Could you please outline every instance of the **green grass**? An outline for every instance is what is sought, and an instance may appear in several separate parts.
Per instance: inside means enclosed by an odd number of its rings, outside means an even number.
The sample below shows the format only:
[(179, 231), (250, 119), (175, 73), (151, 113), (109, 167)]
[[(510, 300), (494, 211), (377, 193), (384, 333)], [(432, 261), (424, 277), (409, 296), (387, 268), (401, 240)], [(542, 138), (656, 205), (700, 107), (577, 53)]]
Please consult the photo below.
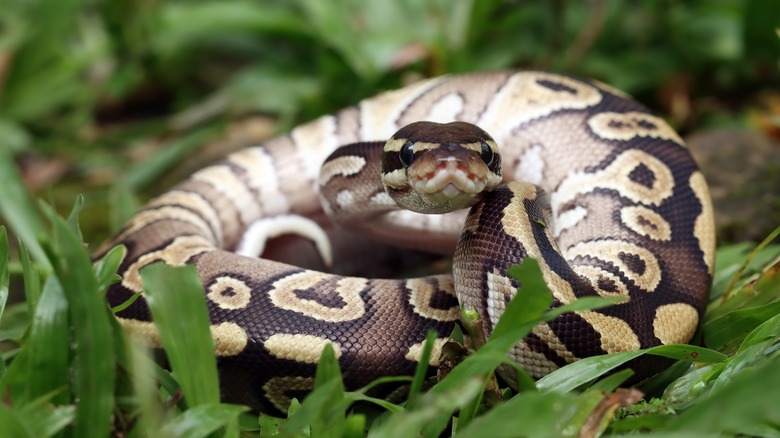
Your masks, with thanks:
[[(116, 277), (121, 248), (93, 267), (83, 241), (93, 248), (125, 221), (143, 201), (210, 161), (205, 144), (234, 135), (241, 123), (268, 122), (266, 132), (238, 140), (227, 149), (258, 142), (266, 136), (418, 78), (447, 73), (512, 68), (540, 68), (596, 78), (630, 93), (668, 119), (683, 134), (712, 127), (733, 127), (773, 134), (780, 125), (771, 103), (779, 88), (780, 5), (766, 0), (623, 1), (473, 0), (364, 1), (268, 0), (261, 3), (246, 0), (138, 2), (87, 0), (29, 0), (0, 7), (0, 218), (0, 394), (0, 435), (21, 437), (74, 436), (382, 436), (555, 436), (615, 436), (642, 433), (652, 436), (780, 436), (780, 285), (776, 231), (760, 246), (747, 242), (723, 244), (718, 251), (711, 300), (696, 339), (698, 347), (673, 346), (579, 361), (535, 382), (519, 370), (520, 393), (514, 394), (491, 374), (505, 359), (504, 351), (536, 322), (554, 316), (546, 310), (547, 295), (526, 294), (527, 306), (512, 305), (491, 339), (432, 388), (422, 367), (412, 378), (409, 399), (396, 403), (371, 398), (365, 390), (344, 391), (332, 353), (324, 353), (313, 394), (293, 406), (287, 419), (251, 415), (243, 407), (220, 403), (201, 288), (191, 270), (153, 266), (142, 273), (172, 370), (161, 369), (151, 358), (152, 352), (126, 337), (102, 297)], [(617, 388), (629, 375), (611, 370), (638, 354), (659, 354), (675, 359), (675, 364), (641, 386), (645, 400), (631, 404), (637, 395)], [(189, 285), (172, 294), (155, 294), (172, 283)], [(540, 280), (533, 272), (519, 272), (524, 284)], [(605, 303), (582, 301), (586, 308)], [(184, 307), (192, 317), (178, 317)], [(508, 317), (522, 323), (508, 326)]]

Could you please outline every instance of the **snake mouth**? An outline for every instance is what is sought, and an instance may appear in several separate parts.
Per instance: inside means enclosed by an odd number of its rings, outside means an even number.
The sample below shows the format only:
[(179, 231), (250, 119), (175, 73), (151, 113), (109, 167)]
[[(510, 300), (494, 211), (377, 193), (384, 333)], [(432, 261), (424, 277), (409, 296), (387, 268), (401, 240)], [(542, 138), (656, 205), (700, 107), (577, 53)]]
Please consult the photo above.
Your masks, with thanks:
[(476, 172), (467, 168), (466, 164), (454, 158), (449, 158), (438, 162), (434, 168), (421, 171), (412, 171), (418, 169), (410, 169), (409, 176), (409, 180), (413, 188), (419, 192), (425, 194), (430, 194), (441, 193), (448, 197), (456, 196), (458, 192), (472, 195), (481, 192), (485, 188), (487, 181), (487, 172)]
[[(411, 188), (430, 203), (434, 204), (459, 205), (465, 206), (473, 203), (476, 199), (486, 188), (488, 181), (488, 172), (478, 166), (469, 166), (461, 160), (449, 157), (437, 161), (434, 166), (426, 166), (428, 169), (410, 169), (408, 177)], [(477, 167), (476, 171), (468, 167)]]

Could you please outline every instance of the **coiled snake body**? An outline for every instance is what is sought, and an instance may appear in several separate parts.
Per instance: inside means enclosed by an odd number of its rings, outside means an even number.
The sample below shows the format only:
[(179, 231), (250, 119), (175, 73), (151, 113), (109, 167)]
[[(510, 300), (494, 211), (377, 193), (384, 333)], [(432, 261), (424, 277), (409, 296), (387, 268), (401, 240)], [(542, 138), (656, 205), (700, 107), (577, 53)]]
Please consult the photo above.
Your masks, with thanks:
[[(596, 311), (568, 314), (538, 327), (509, 353), (537, 378), (581, 357), (691, 340), (706, 303), (714, 259), (714, 223), (706, 183), (680, 138), (667, 124), (618, 91), (601, 84), (542, 72), (498, 72), (431, 79), (374, 97), (334, 115), (317, 119), (265, 144), (233, 153), (222, 163), (206, 168), (147, 204), (104, 248), (123, 243), (129, 250), (119, 270), (123, 280), (109, 288), (108, 301), (117, 306), (142, 289), (138, 269), (154, 261), (196, 265), (205, 287), (224, 399), (266, 410), (285, 411), (292, 397), (299, 397), (312, 387), (314, 370), (324, 345), (330, 342), (337, 353), (348, 388), (361, 386), (381, 375), (412, 374), (429, 329), (440, 334), (430, 363), (438, 365), (438, 351), (460, 316), (459, 305), (476, 309), (490, 331), (518, 286), (505, 270), (528, 255), (538, 259), (556, 306), (589, 295), (629, 297), (627, 302)], [(400, 128), (421, 120), (440, 122), (461, 121), (476, 124), (490, 134), (501, 148), (504, 181), (525, 181), (498, 187), (473, 208), (464, 226), (463, 213), (428, 216), (395, 210), (386, 190), (379, 184), (381, 169), (368, 157)], [(326, 211), (354, 229), (368, 229), (376, 238), (446, 251), (454, 249), (462, 231), (452, 277), (445, 275), (405, 280), (341, 277), (235, 253), (253, 225), (293, 215), (313, 217), (321, 213), (320, 194)], [(145, 302), (138, 300), (117, 315), (124, 327), (161, 346)], [(406, 167), (419, 152), (402, 135), (387, 157), (387, 166)], [(496, 159), (477, 142), (474, 151), (487, 163)], [(491, 179), (485, 174), (463, 178), (465, 185)], [(361, 144), (336, 151), (339, 145)], [(375, 211), (389, 212), (372, 219)]]

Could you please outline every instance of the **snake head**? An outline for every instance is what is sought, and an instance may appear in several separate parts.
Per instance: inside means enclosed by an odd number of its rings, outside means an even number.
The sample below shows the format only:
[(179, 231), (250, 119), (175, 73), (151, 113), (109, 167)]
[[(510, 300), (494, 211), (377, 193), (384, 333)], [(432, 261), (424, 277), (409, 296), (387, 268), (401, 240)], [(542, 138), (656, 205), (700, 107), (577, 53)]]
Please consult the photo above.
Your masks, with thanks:
[(409, 210), (424, 213), (445, 213), (475, 205), (487, 193), (501, 183), (501, 158), (497, 145), (490, 135), (476, 125), (463, 122), (455, 122), (444, 124), (422, 121), (410, 124), (402, 128), (387, 141), (382, 154), (381, 165), (382, 181), (388, 194), (400, 205)]

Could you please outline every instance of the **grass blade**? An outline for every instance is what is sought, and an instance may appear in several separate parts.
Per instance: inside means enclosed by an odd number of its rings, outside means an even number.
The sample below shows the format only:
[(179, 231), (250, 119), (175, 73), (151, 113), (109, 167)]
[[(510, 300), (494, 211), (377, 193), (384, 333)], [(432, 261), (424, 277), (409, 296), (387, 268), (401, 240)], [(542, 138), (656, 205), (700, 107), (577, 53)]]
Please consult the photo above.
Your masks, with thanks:
[(346, 409), (353, 399), (347, 398), (345, 393), (340, 369), (332, 345), (327, 344), (324, 348), (318, 364), (315, 379), (315, 389), (304, 400), (300, 407), (291, 414), (281, 432), (283, 436), (293, 436), (310, 427), (312, 436), (342, 436), (346, 426)]
[(177, 267), (156, 263), (142, 269), (141, 275), (147, 301), (174, 374), (179, 382), (186, 401), (192, 407), (219, 403), (219, 389), (213, 341), (209, 330), (210, 322), (207, 311), (203, 289), (195, 267), (190, 265)]
[[(194, 407), (189, 409), (165, 425), (159, 432), (159, 436), (168, 437), (193, 438), (205, 438), (222, 428), (231, 429), (235, 430), (237, 427), (239, 415), (248, 409), (242, 406), (225, 404), (207, 404)], [(219, 436), (233, 436), (238, 437), (238, 434), (230, 435), (226, 433)]]
[(407, 400), (407, 405), (413, 405), (420, 393), (424, 384), (429, 366), (430, 356), (437, 336), (434, 331), (428, 331), (422, 353), (420, 359), (416, 368), (413, 380), (409, 390), (409, 394)]
[(338, 361), (333, 348), (332, 344), (326, 344), (319, 360), (315, 377), (315, 389), (331, 381), (336, 381), (337, 383), (333, 389), (329, 391), (329, 398), (326, 403), (323, 415), (315, 419), (315, 421), (311, 426), (311, 432), (313, 436), (342, 436), (346, 426), (345, 422), (347, 403), (344, 403), (345, 397), (343, 381)]
[(563, 436), (563, 427), (576, 412), (575, 398), (569, 394), (529, 392), (518, 394), (507, 402), (497, 406), (486, 414), (476, 419), (457, 433), (455, 437), (467, 437), (482, 436), (495, 438), (557, 436)]
[[(9, 265), (10, 261), (9, 256), (9, 248), (8, 239), (5, 227), (0, 226), (0, 319), (2, 319), (9, 293), (10, 275)], [(5, 374), (6, 367), (4, 361), (0, 361), (0, 377)]]
[(75, 392), (78, 398), (75, 436), (107, 436), (110, 430), (111, 415), (114, 404), (115, 367), (112, 335), (107, 306), (98, 291), (98, 285), (89, 255), (74, 229), (62, 219), (46, 204), (42, 204), (43, 211), (52, 223), (53, 234), (59, 237), (56, 246), (47, 241), (43, 245), (61, 285), (68, 302), (70, 320), (77, 349), (74, 363), (76, 375)]
[(780, 235), (780, 226), (774, 230), (750, 253), (748, 257), (743, 260), (743, 262), (738, 270), (726, 287), (726, 289), (721, 298), (722, 301), (726, 301), (729, 297), (732, 291), (735, 290), (735, 286), (740, 279), (752, 260), (773, 240)]
[(61, 390), (69, 386), (70, 365), (68, 304), (61, 286), (56, 277), (49, 277), (44, 287), (42, 295), (34, 313), (29, 336), (14, 362), (10, 366), (2, 385), (7, 388), (14, 405), (23, 406), (37, 398), (56, 390), (60, 391), (53, 401), (57, 403), (70, 403), (68, 393)]
[(25, 244), (20, 239), (18, 243), (19, 252), (19, 256), (22, 266), (24, 283), (25, 295), (29, 312), (31, 314), (33, 314), (41, 296), (41, 280), (39, 271), (33, 264)]
[(626, 363), (644, 354), (655, 354), (679, 360), (707, 362), (718, 362), (728, 359), (724, 354), (709, 349), (683, 344), (675, 344), (673, 345), (664, 345), (642, 350), (629, 351), (584, 358), (559, 369), (537, 381), (537, 388), (543, 392), (556, 391), (567, 392), (601, 376), (605, 373)]
[(780, 313), (780, 302), (775, 302), (761, 306), (744, 309), (738, 309), (712, 321), (706, 322), (702, 328), (705, 343), (709, 348), (718, 349), (724, 349), (738, 344), (743, 341), (748, 334), (758, 326), (772, 317)]
[(0, 147), (0, 214), (11, 227), (16, 235), (26, 242), (34, 259), (47, 270), (51, 268), (45, 253), (37, 240), (38, 236), (45, 234), (45, 228), (40, 218), (33, 202), (21, 181), (21, 177), (9, 150)]
[(368, 436), (374, 438), (387, 438), (421, 436), (419, 432), (423, 431), (423, 436), (438, 436), (441, 431), (454, 411), (475, 397), (481, 392), (483, 384), (482, 379), (473, 377), (463, 382), (460, 386), (450, 388), (446, 391), (440, 391), (436, 393), (429, 392), (421, 397), (416, 409), (402, 412), (392, 415), (381, 425), (370, 430)]
[[(780, 385), (780, 357), (776, 356), (765, 365), (751, 371), (741, 373), (716, 393), (701, 400), (658, 430), (663, 431), (710, 433), (722, 435), (775, 436), (780, 435), (780, 406), (777, 402)], [(771, 435), (766, 434), (771, 431)]]

